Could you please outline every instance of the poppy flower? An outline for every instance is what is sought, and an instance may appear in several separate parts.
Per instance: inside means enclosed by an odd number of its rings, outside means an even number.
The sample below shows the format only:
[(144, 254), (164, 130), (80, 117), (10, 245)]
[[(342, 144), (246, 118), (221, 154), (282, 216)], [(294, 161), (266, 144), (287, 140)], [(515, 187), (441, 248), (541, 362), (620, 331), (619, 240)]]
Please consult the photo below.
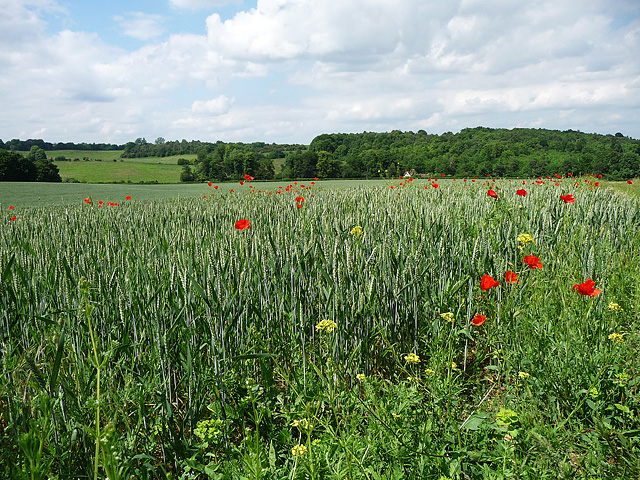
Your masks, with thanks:
[(437, 189), (438, 187), (439, 189), (439, 184), (435, 183), (434, 184), (433, 182), (432, 187)]
[(511, 284), (515, 284), (519, 283), (518, 280), (518, 276), (515, 272), (511, 271), (507, 271), (505, 274), (505, 282)]
[(249, 220), (245, 219), (240, 219), (242, 220), (237, 221), (235, 225), (235, 228), (239, 230), (243, 230), (247, 228), (250, 228), (250, 224)]
[(540, 263), (540, 259), (536, 256), (532, 255), (528, 255), (523, 258), (523, 262), (531, 269), (542, 269), (543, 265)]
[(13, 216), (9, 219), (12, 221), (16, 221), (17, 218), (14, 216)]
[(232, 193), (235, 191), (232, 189), (230, 189), (229, 192)]
[(298, 209), (302, 208), (302, 205), (301, 204), (297, 204), (296, 206)]
[(631, 185), (632, 184), (634, 183), (630, 180), (627, 180), (627, 183)]
[(566, 204), (570, 203), (574, 203), (575, 202), (575, 198), (574, 195), (569, 194), (562, 196), (561, 194), (560, 199), (563, 200)]
[(239, 183), (241, 184), (239, 185), (244, 185), (244, 181), (242, 180), (241, 179)]
[(497, 200), (498, 196), (497, 193), (492, 189), (490, 189), (487, 193), (487, 195), (493, 198), (496, 198)]
[(527, 195), (527, 194), (526, 190), (522, 189), (520, 189), (516, 191), (516, 194), (520, 196), (524, 196), (523, 197)]
[(247, 174), (245, 174), (244, 177), (245, 180), (250, 181), (254, 180), (254, 177), (251, 176)]
[(129, 195), (128, 194), (125, 198), (127, 199), (125, 200), (131, 200), (131, 196)]
[(575, 291), (577, 290), (579, 294), (586, 296), (594, 297), (600, 294), (602, 290), (595, 288), (595, 282), (590, 278), (583, 283), (574, 285), (572, 289)]
[(570, 172), (568, 173), (567, 174), (568, 177), (572, 177), (572, 175)]
[(299, 197), (296, 197), (296, 201), (300, 203), (304, 203), (305, 199), (301, 196), (297, 196)]
[(474, 316), (474, 317), (471, 321), (472, 324), (476, 326), (480, 326), (481, 325), (485, 322), (486, 318), (486, 316), (484, 315), (478, 314)]
[(481, 283), (481, 288), (484, 292), (485, 291), (491, 288), (495, 287), (499, 285), (499, 281), (497, 281), (490, 276), (486, 274), (482, 276)]
[(214, 189), (218, 189), (219, 188), (217, 184), (215, 187), (214, 185)]
[(10, 206), (9, 209), (10, 210), (14, 209), (16, 207), (14, 206)]

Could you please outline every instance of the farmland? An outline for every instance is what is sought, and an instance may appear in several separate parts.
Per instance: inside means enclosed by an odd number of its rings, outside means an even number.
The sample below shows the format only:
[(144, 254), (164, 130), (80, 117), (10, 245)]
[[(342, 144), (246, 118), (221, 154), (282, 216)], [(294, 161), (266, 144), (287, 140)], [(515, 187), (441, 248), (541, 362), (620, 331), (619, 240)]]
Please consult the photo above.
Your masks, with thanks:
[(1, 192), (0, 291), (0, 469), (15, 478), (278, 478), (384, 479), (405, 478), (635, 478), (640, 472), (639, 316), (640, 312), (640, 209), (634, 183), (624, 195), (596, 185), (593, 178), (562, 178), (555, 181), (476, 180), (283, 183), (170, 185), (60, 185), (66, 196), (37, 184), (39, 203), (24, 193), (25, 183)]

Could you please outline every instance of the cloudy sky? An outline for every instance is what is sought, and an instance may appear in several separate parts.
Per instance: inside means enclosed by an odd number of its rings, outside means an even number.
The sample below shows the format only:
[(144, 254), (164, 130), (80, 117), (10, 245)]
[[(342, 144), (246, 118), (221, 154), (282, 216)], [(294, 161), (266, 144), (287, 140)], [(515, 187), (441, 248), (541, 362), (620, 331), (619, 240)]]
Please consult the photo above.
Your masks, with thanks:
[(640, 0), (37, 0), (0, 0), (0, 139), (41, 138), (50, 141), (126, 143), (137, 138), (177, 140), (307, 143), (320, 133), (405, 130), (439, 133), (482, 125), (497, 128), (529, 127), (604, 133), (617, 133), (640, 139)]

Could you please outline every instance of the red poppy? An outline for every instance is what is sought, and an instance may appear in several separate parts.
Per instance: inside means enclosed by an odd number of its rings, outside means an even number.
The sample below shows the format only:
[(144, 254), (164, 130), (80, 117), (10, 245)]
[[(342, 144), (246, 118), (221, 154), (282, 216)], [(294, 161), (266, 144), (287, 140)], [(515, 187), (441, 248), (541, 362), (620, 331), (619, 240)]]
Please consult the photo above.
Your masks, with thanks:
[(300, 203), (304, 203), (305, 199), (301, 196), (297, 196), (299, 197), (296, 197), (296, 201)]
[(493, 198), (496, 198), (497, 200), (498, 196), (497, 193), (492, 189), (490, 189), (487, 193), (487, 195)]
[(17, 218), (14, 216), (13, 216), (9, 219), (12, 221), (16, 221)]
[(239, 183), (241, 184), (239, 185), (244, 185), (244, 181), (242, 180), (241, 179)]
[(245, 174), (244, 177), (245, 180), (250, 181), (254, 180), (254, 177), (251, 176), (247, 174)]
[(302, 208), (302, 205), (301, 204), (297, 204), (296, 206), (298, 209)]
[(439, 184), (435, 183), (434, 184), (433, 182), (432, 187), (437, 189), (438, 187), (439, 189)]
[(542, 269), (543, 265), (540, 263), (540, 259), (536, 256), (532, 255), (528, 255), (523, 258), (523, 262), (531, 269)]
[(598, 178), (602, 178), (602, 175), (600, 174), (599, 173)]
[(129, 195), (127, 195), (126, 198), (126, 200), (131, 200), (131, 196)]
[(318, 177), (314, 177), (314, 180), (317, 181), (318, 179)]
[(441, 174), (441, 177), (445, 177), (445, 174)]
[(485, 291), (491, 288), (495, 287), (499, 285), (499, 281), (497, 281), (490, 276), (486, 274), (482, 276), (481, 283), (481, 288), (484, 292)]
[(571, 173), (567, 173), (568, 178), (569, 177), (572, 177), (572, 174)]
[(16, 207), (14, 206), (10, 206), (9, 209), (10, 210), (14, 209)]
[(511, 284), (515, 284), (519, 283), (518, 280), (518, 276), (515, 272), (511, 271), (507, 271), (505, 274), (505, 282)]
[(102, 205), (104, 202), (103, 201), (99, 201), (99, 205)]
[(595, 181), (594, 186), (599, 187), (600, 183), (601, 182), (596, 182)]
[(471, 321), (472, 324), (476, 326), (480, 326), (481, 325), (485, 322), (486, 318), (486, 316), (484, 315), (478, 314), (474, 316), (474, 317)]
[(230, 189), (229, 192), (232, 193), (235, 191), (232, 189)]
[(91, 204), (91, 199), (88, 197), (84, 199), (84, 202), (88, 204)]
[(237, 221), (235, 225), (235, 228), (239, 230), (243, 230), (247, 228), (250, 228), (250, 224), (249, 220), (245, 219), (240, 219), (242, 220)]
[(522, 196), (523, 196), (523, 197), (527, 195), (527, 194), (526, 190), (522, 189), (520, 189), (516, 191), (517, 195)]
[(214, 185), (214, 189), (218, 189), (219, 188), (217, 184), (215, 187)]
[(602, 290), (595, 288), (595, 282), (590, 278), (582, 284), (577, 284), (572, 287), (575, 292), (577, 290), (579, 294), (586, 296), (594, 297), (600, 294)]
[(575, 202), (575, 198), (574, 196), (570, 194), (567, 194), (563, 196), (561, 194), (560, 198), (566, 203), (573, 203)]
[(632, 184), (634, 183), (630, 180), (627, 180), (627, 183), (631, 185)]

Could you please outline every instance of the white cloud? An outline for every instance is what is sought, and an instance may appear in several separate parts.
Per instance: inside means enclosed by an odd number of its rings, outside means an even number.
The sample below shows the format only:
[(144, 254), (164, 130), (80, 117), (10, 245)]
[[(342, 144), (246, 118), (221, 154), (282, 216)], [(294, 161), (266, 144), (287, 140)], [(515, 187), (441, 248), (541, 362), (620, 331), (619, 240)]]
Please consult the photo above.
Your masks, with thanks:
[(161, 15), (155, 14), (150, 14), (139, 12), (131, 12), (121, 16), (117, 16), (113, 19), (119, 23), (124, 34), (140, 40), (149, 40), (157, 37), (165, 32), (163, 25), (164, 19)]
[(205, 101), (197, 100), (192, 103), (191, 110), (193, 114), (220, 115), (224, 114), (228, 112), (234, 99), (230, 99), (224, 95), (221, 95), (214, 99)]
[(170, 0), (170, 3), (174, 6), (180, 8), (197, 10), (198, 9), (214, 8), (226, 5), (233, 3), (240, 3), (242, 0)]
[[(0, 0), (4, 15), (0, 19), (0, 102), (5, 110), (0, 122), (2, 135), (45, 131), (54, 140), (83, 140), (75, 132), (94, 136), (88, 140), (125, 142), (140, 136), (152, 137), (307, 142), (322, 132), (429, 128), (442, 131), (479, 125), (496, 126), (533, 125), (599, 131), (609, 127), (640, 138), (639, 98), (640, 72), (640, 6), (632, 2), (596, 0), (579, 4), (571, 0), (502, 1), (458, 0), (447, 2), (419, 0), (258, 0), (255, 8), (240, 12), (224, 21), (219, 14), (211, 14), (189, 33), (172, 33), (173, 23), (154, 13), (127, 13), (116, 18), (125, 33), (143, 41), (143, 46), (130, 52), (107, 45), (98, 32), (62, 31), (47, 33), (49, 15), (61, 12), (52, 0)], [(229, 1), (173, 0), (172, 5), (185, 9), (215, 8)]]

